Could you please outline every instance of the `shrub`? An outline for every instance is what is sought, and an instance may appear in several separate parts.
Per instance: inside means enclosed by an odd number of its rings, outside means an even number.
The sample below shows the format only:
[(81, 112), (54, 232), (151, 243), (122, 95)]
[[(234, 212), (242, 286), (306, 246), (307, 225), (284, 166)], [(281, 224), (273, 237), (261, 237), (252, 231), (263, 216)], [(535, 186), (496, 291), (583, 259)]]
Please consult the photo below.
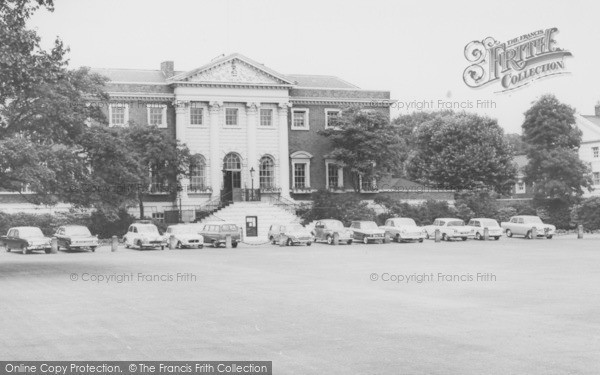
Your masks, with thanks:
[(447, 201), (443, 201), (429, 200), (421, 204), (413, 205), (407, 203), (403, 203), (396, 199), (391, 197), (384, 196), (376, 198), (375, 202), (384, 206), (389, 211), (378, 216), (379, 223), (383, 223), (388, 217), (408, 217), (414, 219), (417, 225), (430, 225), (436, 218), (443, 217), (454, 217), (458, 215), (458, 211), (454, 208), (450, 207)]
[(347, 227), (352, 220), (375, 220), (376, 216), (375, 211), (371, 208), (356, 195), (352, 194), (334, 194), (324, 190), (320, 190), (312, 194), (313, 203), (311, 209), (310, 207), (302, 217), (305, 224), (315, 220), (330, 218), (342, 221)]
[(56, 232), (57, 228), (63, 225), (89, 225), (89, 214), (74, 211), (74, 212), (59, 213), (53, 214), (41, 214), (19, 213), (11, 214), (0, 212), (0, 234), (2, 235), (6, 234), (9, 228), (20, 226), (30, 226), (39, 227), (46, 236), (51, 236)]
[(120, 209), (117, 214), (108, 214), (102, 211), (96, 211), (91, 214), (90, 219), (90, 230), (92, 233), (97, 235), (101, 238), (109, 238), (114, 235), (121, 237), (125, 234), (129, 226), (135, 221), (135, 217), (131, 216), (126, 209)]
[[(458, 210), (461, 211), (460, 206), (464, 205), (472, 211), (472, 216), (459, 216), (465, 220), (475, 217), (484, 218), (496, 218), (499, 210), (497, 200), (498, 194), (492, 191), (481, 189), (483, 190), (477, 190), (457, 192), (455, 195), (455, 204)], [(464, 208), (465, 215), (469, 213)]]
[(600, 228), (600, 197), (593, 197), (583, 200), (581, 203), (574, 206), (573, 207), (570, 213), (571, 222), (575, 224), (582, 224), (586, 231), (599, 230)]

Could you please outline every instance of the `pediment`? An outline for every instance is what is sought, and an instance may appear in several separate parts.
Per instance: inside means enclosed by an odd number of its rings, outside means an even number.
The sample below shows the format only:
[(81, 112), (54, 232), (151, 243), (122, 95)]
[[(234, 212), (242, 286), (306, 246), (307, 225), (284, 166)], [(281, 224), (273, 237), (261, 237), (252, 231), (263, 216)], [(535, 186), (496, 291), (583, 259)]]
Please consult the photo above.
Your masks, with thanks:
[(233, 55), (216, 61), (203, 67), (178, 75), (172, 80), (188, 82), (209, 83), (223, 83), (269, 85), (288, 85), (293, 83), (284, 76), (270, 70), (263, 65), (238, 55)]

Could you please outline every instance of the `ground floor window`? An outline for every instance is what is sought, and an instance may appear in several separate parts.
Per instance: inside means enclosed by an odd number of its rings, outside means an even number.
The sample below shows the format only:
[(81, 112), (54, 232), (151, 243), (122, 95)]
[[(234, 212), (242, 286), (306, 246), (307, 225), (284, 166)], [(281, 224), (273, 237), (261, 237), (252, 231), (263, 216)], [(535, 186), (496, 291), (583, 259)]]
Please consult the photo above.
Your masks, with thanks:
[(274, 187), (274, 162), (272, 158), (268, 156), (266, 156), (261, 159), (260, 163), (259, 172), (259, 183), (261, 189), (272, 188)]
[(332, 188), (339, 188), (343, 187), (343, 168), (334, 161), (326, 161), (326, 179), (327, 183), (326, 187), (331, 189)]
[(523, 181), (519, 181), (516, 185), (516, 193), (518, 194), (522, 194), (526, 192), (526, 187), (524, 182)]
[(165, 217), (164, 212), (153, 212), (152, 215), (152, 219), (159, 222), (164, 222)]
[(206, 186), (206, 163), (205, 158), (201, 155), (195, 155), (193, 160), (190, 166), (190, 190), (203, 190)]
[(600, 172), (593, 172), (593, 185), (600, 185)]
[(306, 173), (307, 171), (307, 164), (305, 163), (298, 163), (294, 164), (294, 187), (297, 188), (305, 188), (307, 185)]

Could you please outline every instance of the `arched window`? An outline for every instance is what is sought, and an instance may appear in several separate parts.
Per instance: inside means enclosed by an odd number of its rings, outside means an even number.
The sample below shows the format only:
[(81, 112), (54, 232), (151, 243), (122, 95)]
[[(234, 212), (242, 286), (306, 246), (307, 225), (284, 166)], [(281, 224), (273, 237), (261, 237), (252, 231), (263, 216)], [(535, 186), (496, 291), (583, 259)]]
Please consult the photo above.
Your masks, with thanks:
[(260, 189), (269, 188), (274, 188), (274, 163), (273, 159), (269, 156), (265, 156), (260, 159), (259, 176)]
[(194, 155), (194, 156), (190, 165), (190, 190), (202, 190), (206, 188), (206, 163), (205, 158), (201, 155)]
[(224, 170), (232, 170), (236, 171), (241, 170), (241, 160), (239, 156), (237, 154), (233, 153), (228, 153), (230, 154), (227, 154), (224, 160)]

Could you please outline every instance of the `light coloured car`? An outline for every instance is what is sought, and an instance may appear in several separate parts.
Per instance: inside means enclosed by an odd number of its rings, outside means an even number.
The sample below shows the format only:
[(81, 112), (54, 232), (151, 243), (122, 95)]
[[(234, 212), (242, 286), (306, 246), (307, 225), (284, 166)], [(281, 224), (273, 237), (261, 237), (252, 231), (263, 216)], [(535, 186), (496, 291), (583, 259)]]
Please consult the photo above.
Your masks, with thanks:
[(551, 239), (555, 233), (556, 227), (550, 224), (544, 224), (542, 220), (537, 216), (523, 215), (514, 216), (507, 222), (502, 222), (501, 225), (505, 232), (507, 237), (511, 237), (514, 235), (520, 235), (530, 239), (533, 237), (533, 229), (535, 228), (537, 233), (537, 237), (546, 237), (547, 239)]
[(0, 243), (3, 244), (7, 251), (17, 250), (22, 252), (24, 254), (28, 254), (35, 250), (44, 250), (47, 254), (51, 252), (51, 238), (44, 236), (44, 235), (40, 228), (36, 227), (22, 226), (24, 227), (15, 227), (9, 229), (6, 236), (0, 237)]
[(342, 222), (338, 220), (332, 219), (324, 219), (316, 222), (314, 229), (312, 233), (314, 237), (314, 242), (321, 241), (325, 241), (329, 244), (334, 244), (334, 237), (337, 235), (341, 244), (343, 242), (349, 244), (348, 245), (352, 244), (354, 235), (352, 230), (345, 228)]
[(241, 240), (241, 229), (235, 223), (223, 222), (210, 222), (204, 224), (201, 234), (203, 235), (204, 243), (211, 244), (216, 248), (220, 247), (221, 245), (225, 246), (227, 242), (227, 236), (231, 237), (232, 247), (236, 248)]
[(204, 244), (204, 237), (199, 233), (199, 229), (197, 225), (191, 224), (177, 224), (168, 226), (165, 234), (165, 238), (168, 244), (172, 235), (175, 240), (175, 247), (179, 249), (186, 248), (203, 248)]
[(496, 220), (487, 218), (474, 218), (469, 221), (468, 226), (475, 227), (475, 239), (480, 240), (484, 239), (485, 230), (487, 227), (489, 237), (495, 240), (499, 240), (503, 233), (503, 230)]
[(474, 238), (475, 234), (475, 227), (466, 226), (463, 220), (456, 218), (436, 218), (432, 225), (425, 226), (424, 228), (426, 232), (426, 238), (435, 238), (435, 230), (439, 229), (441, 235), (441, 239), (447, 241), (459, 238), (465, 241), (469, 238)]
[(268, 237), (272, 244), (276, 244), (283, 240), (286, 245), (290, 246), (298, 244), (310, 246), (314, 240), (314, 238), (310, 231), (299, 223), (291, 223), (287, 224), (272, 224), (268, 233)]
[(67, 250), (82, 249), (89, 249), (93, 252), (95, 251), (98, 245), (98, 237), (92, 235), (90, 231), (87, 227), (78, 225), (68, 225), (59, 227), (54, 235), (57, 239), (59, 250), (61, 247)]
[(353, 236), (354, 240), (363, 242), (366, 244), (372, 242), (383, 243), (385, 236), (385, 231), (379, 228), (374, 221), (352, 221), (349, 228), (353, 231)]
[(412, 241), (417, 241), (422, 242), (426, 235), (424, 229), (418, 226), (412, 218), (403, 218), (398, 217), (394, 218), (390, 218), (386, 220), (385, 225), (378, 227), (381, 229), (393, 240), (397, 242)]
[(124, 237), (124, 240), (126, 248), (138, 247), (140, 250), (160, 247), (162, 251), (167, 244), (165, 238), (159, 232), (157, 226), (147, 221), (141, 221), (132, 224), (129, 226), (128, 231)]

